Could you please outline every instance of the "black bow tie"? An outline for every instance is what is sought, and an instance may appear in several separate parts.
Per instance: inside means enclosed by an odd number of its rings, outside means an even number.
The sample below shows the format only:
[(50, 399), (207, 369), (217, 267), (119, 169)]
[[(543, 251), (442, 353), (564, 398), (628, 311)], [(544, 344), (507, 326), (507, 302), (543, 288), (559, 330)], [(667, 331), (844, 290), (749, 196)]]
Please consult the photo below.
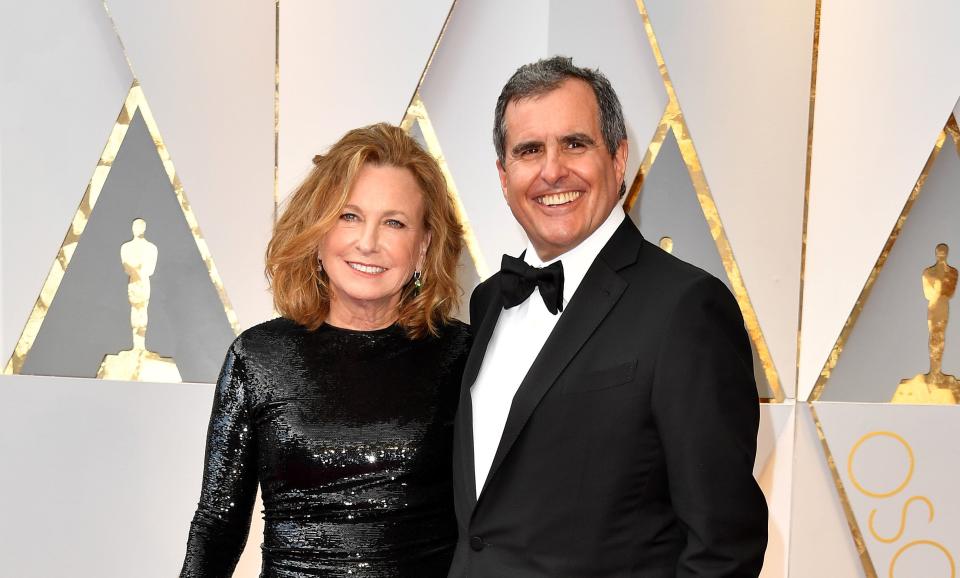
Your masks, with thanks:
[(563, 310), (563, 268), (560, 261), (555, 262), (548, 266), (539, 268), (527, 264), (524, 260), (504, 254), (501, 266), (501, 290), (507, 310), (524, 302), (532, 293), (534, 288), (538, 288), (548, 310), (554, 315)]

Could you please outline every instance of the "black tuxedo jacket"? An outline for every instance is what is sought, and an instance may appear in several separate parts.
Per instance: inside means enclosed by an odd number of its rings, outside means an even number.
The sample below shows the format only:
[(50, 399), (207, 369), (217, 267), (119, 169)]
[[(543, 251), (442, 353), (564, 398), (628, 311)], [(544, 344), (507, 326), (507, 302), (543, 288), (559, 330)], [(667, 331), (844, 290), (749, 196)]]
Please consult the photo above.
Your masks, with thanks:
[(455, 430), (454, 487), (460, 536), (450, 574), (451, 578), (634, 577), (756, 577), (761, 569), (767, 534), (766, 501), (752, 475), (760, 410), (753, 376), (751, 348), (737, 302), (719, 280), (647, 243), (628, 216), (596, 258), (516, 392), (494, 460), (482, 489), (475, 486), (470, 388), (475, 381), (502, 308), (499, 273), (477, 286), (469, 306), (476, 339), (466, 365)]

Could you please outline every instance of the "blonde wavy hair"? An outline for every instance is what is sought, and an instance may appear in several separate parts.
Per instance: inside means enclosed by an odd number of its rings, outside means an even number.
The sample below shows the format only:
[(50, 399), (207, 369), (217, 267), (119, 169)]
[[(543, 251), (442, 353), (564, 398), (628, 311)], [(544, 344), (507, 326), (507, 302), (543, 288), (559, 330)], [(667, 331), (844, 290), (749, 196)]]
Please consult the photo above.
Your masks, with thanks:
[(317, 257), (321, 240), (336, 224), (359, 172), (365, 164), (406, 168), (413, 175), (423, 195), (424, 207), (424, 225), (432, 236), (426, 252), (421, 273), (422, 288), (417, 292), (411, 279), (402, 289), (397, 321), (411, 338), (420, 338), (430, 334), (437, 335), (440, 326), (450, 321), (459, 303), (460, 293), (455, 273), (463, 245), (463, 230), (444, 177), (436, 161), (400, 128), (383, 123), (350, 130), (324, 155), (313, 157), (314, 169), (286, 201), (284, 211), (275, 224), (272, 238), (267, 246), (265, 272), (273, 293), (274, 306), (280, 314), (312, 330), (320, 326), (329, 315), (331, 292), (327, 273), (318, 271)]

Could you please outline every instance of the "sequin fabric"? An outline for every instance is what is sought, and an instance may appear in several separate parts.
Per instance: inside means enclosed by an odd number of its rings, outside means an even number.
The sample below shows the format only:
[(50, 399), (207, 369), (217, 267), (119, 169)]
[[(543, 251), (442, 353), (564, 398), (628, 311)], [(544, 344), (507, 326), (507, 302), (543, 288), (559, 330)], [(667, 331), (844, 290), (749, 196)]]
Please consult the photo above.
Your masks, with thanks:
[(338, 577), (446, 577), (456, 537), (452, 492), (452, 427), (462, 373), (470, 343), (468, 328), (457, 321), (443, 328), (440, 336), (411, 341), (398, 326), (375, 331), (354, 331), (324, 325), (311, 332), (286, 319), (277, 319), (247, 330), (231, 345), (218, 381), (208, 434), (205, 467), (199, 504), (191, 526), (181, 578), (230, 576), (240, 556), (249, 527), (258, 481), (261, 486), (264, 506), (263, 578)]

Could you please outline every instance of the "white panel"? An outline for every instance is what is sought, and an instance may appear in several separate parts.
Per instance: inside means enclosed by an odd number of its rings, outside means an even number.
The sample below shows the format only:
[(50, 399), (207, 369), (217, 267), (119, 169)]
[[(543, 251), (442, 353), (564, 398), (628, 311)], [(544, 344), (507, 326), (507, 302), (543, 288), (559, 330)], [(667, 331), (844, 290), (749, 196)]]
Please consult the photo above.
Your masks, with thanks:
[(799, 403), (797, 409), (793, 472), (791, 530), (789, 576), (793, 578), (864, 578), (864, 573), (825, 457), (809, 407), (806, 403)]
[[(6, 345), (7, 333), (4, 329), (4, 322), (5, 304), (3, 292), (3, 287), (5, 286), (4, 275), (2, 242), (3, 238), (3, 194), (3, 156), (2, 152), (4, 139), (0, 138), (0, 357), (6, 355), (7, 350)], [(0, 108), (3, 108), (3, 101), (0, 99)]]
[(469, 219), (477, 236), (484, 259), (492, 271), (497, 271), (503, 253), (518, 254), (526, 244), (522, 230), (513, 218), (503, 197), (495, 164), (496, 156), (492, 141), (494, 107), (503, 85), (518, 66), (545, 57), (547, 49), (547, 0), (517, 3), (506, 0), (494, 0), (485, 2), (464, 1), (458, 4), (422, 87), (421, 92)]
[(263, 275), (263, 253), (271, 231), (273, 207), (273, 134), (275, 11), (273, 2), (188, 1), (142, 2), (134, 0), (107, 0), (130, 59), (217, 266), (228, 295), (237, 312), (241, 326), (249, 326), (272, 316), (272, 304)]
[(822, 8), (807, 243), (798, 397), (807, 398), (923, 166), (960, 93), (960, 76), (954, 73), (956, 57), (960, 52), (960, 37), (955, 32), (955, 25), (960, 19), (960, 4), (952, 0), (930, 0), (919, 11), (916, 5), (894, 1), (849, 0), (844, 2), (825, 2)]
[(960, 483), (960, 470), (957, 466), (956, 440), (960, 439), (960, 407), (941, 406), (842, 403), (815, 403), (818, 415), (873, 565), (883, 575), (900, 576), (948, 576), (960, 552), (960, 502), (956, 490)]
[[(588, 4), (554, 0), (550, 3), (548, 53), (571, 56), (578, 66), (598, 68), (608, 77), (623, 106), (629, 141), (629, 154), (625, 181), (629, 189), (666, 106), (668, 97), (654, 56), (647, 38), (641, 14), (633, 2), (618, 0), (595, 1)], [(585, 36), (590, 38), (590, 42), (582, 41)]]
[(701, 163), (786, 394), (794, 396), (804, 184), (815, 1), (779, 2), (756, 0), (677, 2), (666, 0), (650, 0), (645, 3)]
[(382, 121), (397, 124), (402, 119), (451, 7), (451, 0), (428, 0), (417, 2), (380, 2), (373, 0), (359, 0), (348, 2), (292, 0), (280, 2), (280, 94), (279, 189), (283, 197), (296, 186), (310, 168), (312, 156), (323, 152), (349, 129)]
[(768, 531), (768, 542), (761, 578), (783, 578), (787, 576), (789, 553), (793, 451), (795, 406), (792, 400), (779, 404), (761, 404), (761, 419), (758, 437), (758, 454), (754, 472), (767, 500), (769, 510)]
[(0, 378), (0, 448), (5, 472), (0, 478), (0, 534), (4, 575), (31, 578), (66, 576), (115, 578), (176, 576), (183, 561), (188, 530), (199, 497), (206, 430), (213, 390), (211, 385), (134, 383), (50, 377), (12, 376)]
[(112, 129), (132, 81), (121, 50), (101, 3), (59, 0), (47, 2), (4, 2), (0, 19), (0, 56), (3, 60), (0, 83), (3, 105), (0, 109), (0, 138), (3, 142), (2, 172), (3, 211), (0, 220), (0, 275), (3, 281), (0, 363), (6, 363), (30, 313)]

